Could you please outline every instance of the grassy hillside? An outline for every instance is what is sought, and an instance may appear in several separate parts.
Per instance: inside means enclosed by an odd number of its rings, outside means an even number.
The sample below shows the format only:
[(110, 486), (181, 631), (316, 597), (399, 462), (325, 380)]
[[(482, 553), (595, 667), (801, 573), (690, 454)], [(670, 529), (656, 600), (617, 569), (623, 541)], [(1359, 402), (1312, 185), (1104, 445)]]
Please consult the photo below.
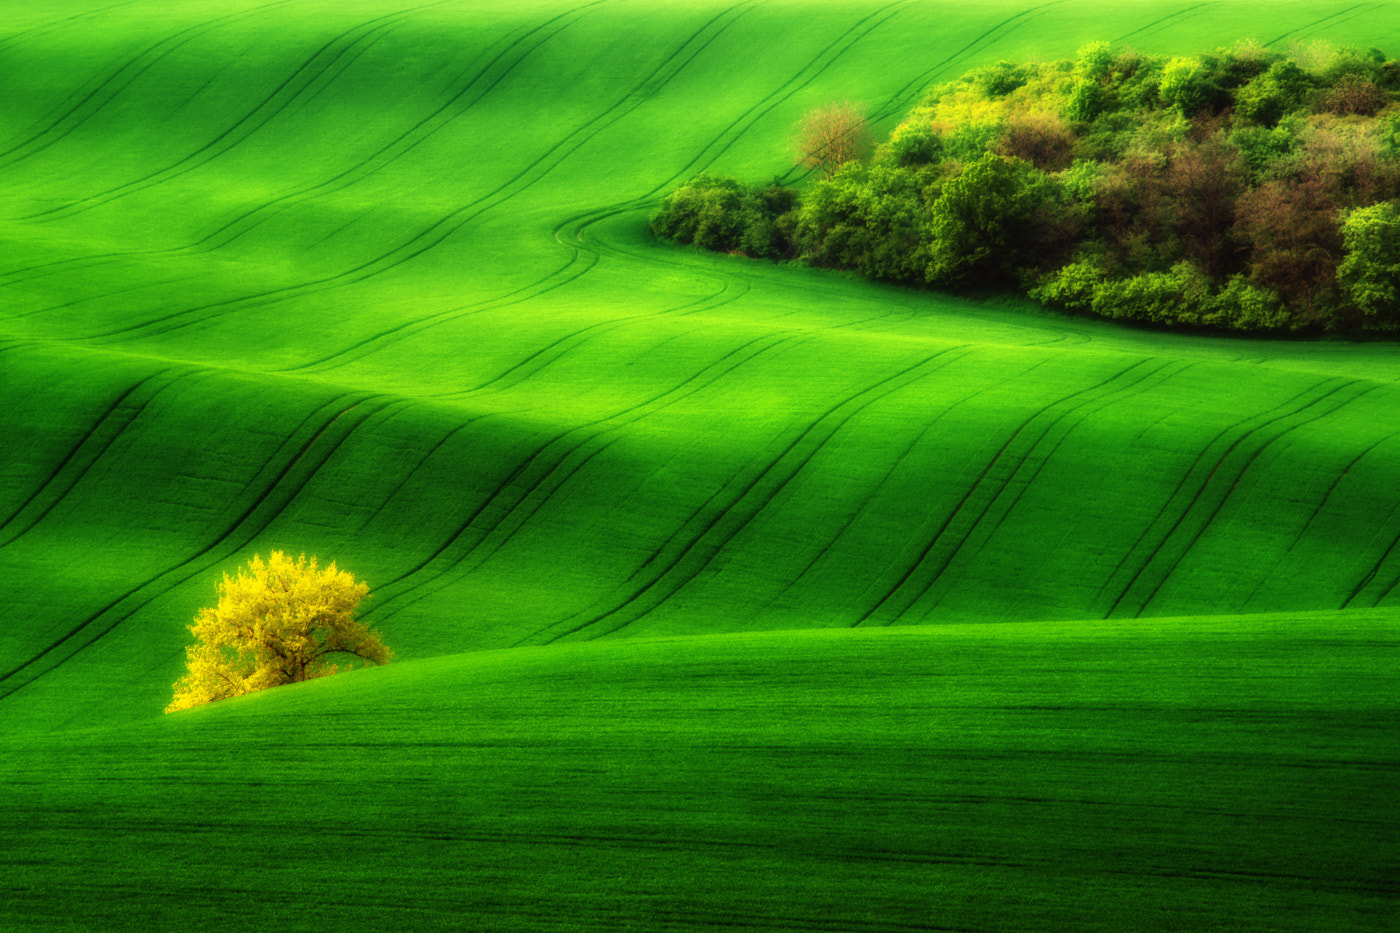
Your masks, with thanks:
[(1213, 621), (983, 625), (697, 637), (474, 653), (360, 672), (242, 698), (119, 731), (85, 730), (24, 740), (7, 750), (8, 804), (34, 816), (9, 849), (11, 892), (0, 907), (0, 925), (249, 928), (265, 917), (290, 930), (334, 930), (372, 918), (388, 927), (514, 930), (792, 929), (809, 930), (1294, 930), (1382, 928), (1394, 914), (1393, 769), (1398, 740), (1376, 714), (1393, 709), (1399, 628), (1392, 614)]
[[(239, 909), (309, 930), (360, 917), (380, 925), (540, 929), (562, 912), (580, 928), (743, 924), (763, 928), (1027, 928), (1155, 928), (1209, 928), (1369, 929), (1394, 904), (1396, 750), (1373, 724), (1395, 718), (1394, 619), (1400, 600), (1400, 355), (1393, 344), (1291, 343), (1167, 336), (1057, 317), (1008, 300), (968, 301), (656, 245), (644, 225), (660, 193), (703, 168), (758, 181), (791, 172), (790, 130), (805, 110), (839, 97), (859, 100), (891, 127), (926, 86), (998, 58), (1063, 57), (1096, 38), (1170, 55), (1253, 37), (1276, 48), (1327, 42), (1400, 49), (1400, 4), (1249, 3), (642, 2), (16, 1), (0, 12), (0, 685), (0, 833), (24, 844), (0, 849), (0, 927), (239, 926)], [(195, 610), (211, 602), (219, 574), (272, 547), (334, 559), (373, 586), (369, 615), (401, 660), (394, 668), (163, 719)], [(727, 677), (715, 711), (678, 681), (634, 708), (602, 671), (634, 658), (656, 677), (689, 661)], [(999, 692), (1020, 684), (1076, 703), (1063, 729), (1043, 710), (1028, 725), (997, 714)], [(271, 893), (305, 875), (329, 879), (319, 912), (288, 922)], [(235, 868), (268, 827), (294, 822), (295, 798), (317, 814), (262, 867)], [(964, 713), (922, 689), (947, 663), (977, 673)], [(1014, 756), (1006, 776), (946, 772), (955, 749)], [(399, 782), (397, 744), (458, 727), (481, 744), (421, 746)], [(843, 696), (866, 711), (839, 754), (826, 731)], [(1125, 880), (1108, 855), (1145, 846), (1151, 856)], [(927, 854), (932, 861), (865, 863), (862, 838), (876, 851)], [(964, 789), (928, 800), (910, 788), (941, 774)], [(229, 873), (210, 904), (189, 899), (209, 870)], [(1297, 730), (1336, 728), (1337, 756), (1321, 752)], [(793, 687), (785, 651), (826, 673)], [(1050, 662), (1098, 664), (1092, 677), (1046, 674)], [(1162, 805), (1172, 782), (1237, 789), (1198, 792)], [(1159, 634), (1172, 648), (1166, 672), (1144, 660)], [(1190, 699), (1196, 663), (1220, 692)], [(480, 772), (483, 814), (459, 802)], [(920, 625), (885, 635), (814, 630)], [(561, 850), (586, 836), (587, 870)], [(345, 848), (307, 848), (333, 826)], [(230, 816), (278, 800), (264, 821)], [(565, 748), (542, 739), (555, 725), (573, 732)], [(1156, 710), (1188, 706), (1159, 733)], [(928, 731), (953, 715), (965, 737)], [(617, 799), (636, 777), (644, 803)], [(610, 776), (571, 774), (596, 759)], [(652, 877), (641, 894), (613, 882)]]

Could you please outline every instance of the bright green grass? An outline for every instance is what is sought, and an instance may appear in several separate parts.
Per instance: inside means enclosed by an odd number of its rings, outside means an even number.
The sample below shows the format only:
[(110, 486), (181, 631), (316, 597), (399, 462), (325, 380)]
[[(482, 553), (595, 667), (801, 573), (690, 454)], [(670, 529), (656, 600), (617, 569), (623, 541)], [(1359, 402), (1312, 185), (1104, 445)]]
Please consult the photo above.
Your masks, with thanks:
[(1393, 612), (1093, 623), (1028, 623), (677, 638), (476, 653), (395, 665), (241, 699), (122, 730), (85, 730), (13, 743), (0, 769), (7, 788), (3, 812), (22, 815), (24, 833), (7, 839), (0, 928), (52, 922), (56, 927), (250, 929), (326, 930), (366, 923), (393, 929), (644, 930), (686, 929), (1106, 931), (1382, 929), (1393, 917), (1397, 853), (1392, 799), (1399, 627)]
[[(1067, 629), (1016, 623), (1111, 618), (1086, 632), (1157, 632), (1154, 617), (1196, 616), (1201, 664), (1281, 635), (1257, 614), (1311, 612), (1304, 661), (1320, 670), (1331, 650), (1322, 630), (1383, 625), (1400, 601), (1400, 355), (1393, 345), (1243, 341), (1133, 331), (1052, 316), (1015, 301), (969, 301), (670, 248), (649, 240), (644, 218), (664, 190), (704, 168), (759, 181), (790, 171), (789, 131), (804, 110), (838, 97), (860, 100), (890, 126), (926, 86), (997, 58), (1062, 57), (1099, 38), (1169, 55), (1254, 37), (1277, 48), (1320, 40), (1400, 50), (1400, 3), (810, 3), (510, 2), (14, 2), (0, 11), (0, 676), (0, 836), (50, 826), (9, 859), (0, 925), (112, 927), (88, 884), (130, 882), (144, 892), (121, 922), (185, 927), (257, 892), (268, 905), (298, 872), (331, 879), (324, 917), (401, 926), (388, 902), (425, 904), (413, 924), (534, 928), (544, 909), (647, 929), (687, 923), (684, 911), (644, 920), (645, 903), (705, 903), (709, 920), (803, 929), (823, 915), (892, 923), (940, 902), (1034, 928), (1119, 928), (1103, 910), (1150, 928), (1199, 929), (1212, 908), (1222, 927), (1367, 929), (1397, 891), (1382, 881), (1343, 890), (1341, 876), (1393, 877), (1395, 806), (1363, 782), (1395, 782), (1395, 749), (1375, 745), (1371, 773), (1292, 768), (1311, 746), (1272, 731), (1260, 755), (1213, 735), (1217, 760), (1152, 720), (1082, 714), (1054, 748), (1078, 763), (1055, 775), (1111, 802), (1029, 819), (1030, 764), (1016, 764), (992, 809), (940, 803), (936, 821), (986, 834), (998, 875), (908, 862), (871, 908), (856, 839), (926, 822), (935, 805), (911, 793), (860, 803), (869, 787), (915, 783), (943, 740), (890, 725), (914, 757), (895, 755), (875, 722), (849, 745), (875, 777), (848, 776), (806, 744), (823, 724), (778, 709), (788, 675), (760, 646), (821, 645), (835, 697), (870, 678), (893, 697), (898, 668), (856, 646), (904, 642), (822, 633), (765, 641), (760, 632), (936, 623), (955, 664), (1011, 652), (1000, 690), (1027, 676), (1024, 656), (1061, 654)], [(508, 761), (494, 790), (590, 756), (646, 776), (637, 748), (671, 745), (686, 763), (649, 785), (644, 806), (677, 812), (676, 838), (636, 860), (625, 813), (577, 787), (532, 817), (521, 797), (500, 812), (541, 838), (607, 838), (584, 871), (554, 848), (475, 850), (466, 816), (430, 833), (431, 811), (454, 813), (463, 782), (394, 790), (401, 837), (357, 836), (372, 810), (339, 808), (340, 755), (383, 756), (382, 747), (301, 751), (293, 768), (224, 742), (236, 710), (271, 710), (256, 728), (315, 736), (352, 684), (396, 735), (478, 721), (477, 664), (564, 681), (625, 654), (630, 637), (662, 668), (691, 653), (744, 671), (745, 694), (778, 724), (732, 720), (723, 729), (769, 728), (789, 758), (747, 757), (718, 785), (707, 722), (678, 684), (673, 715), (619, 714), (617, 727), (665, 735), (613, 749), (605, 735)], [(180, 671), (189, 618), (212, 599), (219, 574), (272, 547), (334, 559), (373, 585), (370, 613), (403, 666), (154, 723)], [(293, 794), (327, 822), (345, 813), (344, 860), (290, 829), (263, 877), (218, 795), (254, 779), (284, 808)], [(1188, 828), (1154, 801), (1198, 767), (1205, 776), (1318, 801), (1335, 777), (1362, 817), (1267, 816), (1205, 797)], [(1269, 695), (1317, 728), (1338, 721), (1355, 747), (1394, 707), (1352, 708), (1342, 680), (1320, 674)], [(168, 814), (128, 837), (107, 803), (167, 800), (173, 788), (210, 802), (203, 816)], [(1094, 749), (1159, 743), (1162, 771), (1118, 789)], [(846, 790), (828, 799), (799, 781), (783, 792), (813, 815), (778, 825), (760, 797), (787, 769)], [(604, 685), (537, 707), (541, 718), (618, 713)], [(1161, 847), (1163, 874), (1123, 876), (1112, 864), (1142, 839)], [(131, 775), (154, 742), (150, 783), (61, 782), (77, 766)], [(1147, 696), (1157, 675), (1105, 649), (1102, 671)], [(473, 776), (482, 758), (444, 747), (414, 767)], [(1218, 682), (1241, 717), (1255, 701), (1252, 666)], [(207, 865), (231, 879), (220, 907), (189, 900)], [(1298, 838), (1326, 853), (1326, 870), (1285, 871), (1272, 859), (1300, 858)], [(986, 721), (985, 748), (1018, 741), (975, 701), (965, 722)], [(1012, 835), (1067, 859), (1008, 863)], [(766, 850), (708, 849), (690, 842), (758, 833)], [(641, 900), (605, 879), (638, 879), (644, 861), (655, 873)], [(998, 929), (965, 911), (957, 922), (922, 912), (918, 924)], [(184, 869), (175, 851), (198, 836), (214, 848)], [(1176, 640), (1172, 663), (1190, 668), (1197, 642)], [(945, 837), (920, 833), (907, 848), (937, 854)], [(394, 873), (404, 877), (358, 888), (357, 872)], [(1193, 873), (1253, 871), (1248, 882)]]

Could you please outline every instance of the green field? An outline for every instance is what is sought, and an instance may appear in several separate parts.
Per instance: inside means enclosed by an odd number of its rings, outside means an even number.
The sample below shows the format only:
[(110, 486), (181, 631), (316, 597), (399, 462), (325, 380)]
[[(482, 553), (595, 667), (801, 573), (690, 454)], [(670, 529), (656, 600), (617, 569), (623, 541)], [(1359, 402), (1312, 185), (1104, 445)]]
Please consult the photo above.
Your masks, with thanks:
[[(1015, 298), (958, 298), (655, 243), (645, 220), (664, 192), (704, 169), (756, 182), (795, 172), (789, 137), (804, 111), (838, 98), (861, 102), (887, 131), (930, 85), (999, 59), (1067, 57), (1093, 39), (1178, 55), (1253, 38), (1279, 50), (1351, 43), (1400, 55), (1400, 3), (1247, 2), (741, 2), (389, 0), (11, 0), (0, 13), (0, 782), (0, 930), (290, 929), (653, 930), (1381, 930), (1400, 917), (1400, 348), (1396, 344), (1241, 340), (1134, 330), (1054, 315)], [(223, 573), (272, 548), (334, 560), (373, 587), (367, 615), (397, 655), (395, 664), (163, 717), (194, 617)]]

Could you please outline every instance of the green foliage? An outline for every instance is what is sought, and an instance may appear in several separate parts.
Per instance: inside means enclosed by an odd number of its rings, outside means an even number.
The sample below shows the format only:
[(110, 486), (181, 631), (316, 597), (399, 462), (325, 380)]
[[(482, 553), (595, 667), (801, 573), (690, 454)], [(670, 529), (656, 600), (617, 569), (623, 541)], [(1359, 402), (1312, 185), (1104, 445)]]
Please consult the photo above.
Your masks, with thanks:
[(776, 182), (762, 188), (747, 186), (736, 180), (702, 173), (667, 195), (651, 217), (651, 227), (654, 233), (680, 243), (722, 252), (741, 252), (760, 258), (783, 258), (790, 252), (790, 243), (780, 218), (794, 208), (796, 193)]
[(941, 138), (941, 153), (944, 159), (951, 162), (971, 163), (981, 159), (995, 148), (1005, 132), (1004, 122), (999, 121), (972, 123), (958, 126), (946, 131)]
[(1337, 280), (1344, 297), (1365, 316), (1368, 326), (1389, 330), (1400, 328), (1400, 211), (1394, 201), (1351, 210), (1341, 225), (1345, 256), (1337, 270)]
[(711, 250), (726, 251), (737, 249), (744, 231), (743, 218), (746, 189), (734, 179), (714, 176), (702, 173), (667, 195), (651, 219), (653, 232), (683, 244), (691, 244)]
[(1113, 59), (1110, 43), (1097, 41), (1082, 45), (1076, 52), (1073, 74), (1077, 82), (1082, 81), (1100, 83), (1108, 78)]
[(891, 164), (903, 168), (924, 166), (936, 163), (942, 158), (944, 150), (944, 139), (929, 124), (921, 122), (911, 122), (900, 125), (892, 135), (890, 141), (878, 151), (876, 161)]
[(1379, 122), (1377, 129), (1377, 139), (1378, 153), (1382, 159), (1389, 161), (1400, 161), (1400, 111), (1396, 111), (1387, 118)]
[(1273, 63), (1267, 71), (1244, 86), (1235, 94), (1235, 112), (1246, 122), (1265, 127), (1274, 127), (1288, 113), (1298, 108), (1314, 85), (1313, 79), (1292, 60), (1280, 60)]
[(1292, 318), (1275, 293), (1257, 287), (1244, 276), (1234, 276), (1220, 292), (1212, 295), (1208, 278), (1190, 263), (1179, 263), (1166, 272), (1147, 272), (1124, 278), (1111, 278), (1103, 272), (1098, 261), (1086, 260), (1070, 264), (1042, 278), (1029, 292), (1031, 297), (1045, 304), (1075, 313), (1128, 321), (1147, 322), (1171, 326), (1203, 326), (1244, 332), (1279, 330), (1289, 326)]
[(920, 281), (928, 260), (928, 211), (921, 194), (920, 177), (914, 170), (884, 165), (866, 166), (851, 162), (829, 180), (812, 186), (798, 215), (795, 237), (803, 256), (814, 264), (853, 269), (871, 277), (896, 281)]
[[(1019, 282), (1048, 301), (1112, 318), (1235, 329), (1293, 326), (1342, 330), (1361, 320), (1374, 327), (1380, 294), (1349, 266), (1349, 288), (1339, 291), (1335, 279), (1341, 248), (1338, 211), (1374, 204), (1400, 194), (1400, 117), (1386, 108), (1400, 80), (1381, 53), (1297, 46), (1289, 58), (1250, 43), (1192, 57), (1157, 58), (1095, 42), (1080, 47), (1074, 60), (1050, 63), (998, 61), (933, 90), (880, 148), (872, 170), (852, 168), (809, 189), (804, 206), (764, 207), (738, 182), (700, 179), (674, 193), (654, 220), (655, 231), (684, 242), (756, 256), (799, 256), (812, 264), (851, 269), (872, 277), (953, 287)], [(1090, 270), (1105, 280), (1089, 287)]]
[(1027, 225), (1045, 193), (1035, 182), (1038, 173), (1025, 162), (988, 153), (944, 183), (939, 197), (932, 205), (929, 226), (931, 234), (930, 255), (926, 276), (930, 282), (946, 285), (961, 285), (1006, 279), (1022, 262), (1029, 243)]
[(1230, 140), (1239, 150), (1249, 171), (1251, 184), (1256, 185), (1290, 168), (1294, 157), (1302, 151), (1302, 141), (1299, 134), (1303, 124), (1301, 118), (1289, 118), (1272, 127), (1258, 126), (1238, 126), (1230, 133)]
[(983, 95), (990, 98), (1006, 96), (1027, 83), (1029, 70), (1028, 66), (1008, 61), (1000, 61), (996, 63), (973, 72), (969, 75), (969, 79)]
[(1257, 286), (1243, 274), (1230, 277), (1225, 287), (1211, 300), (1209, 309), (1200, 316), (1203, 323), (1223, 329), (1245, 332), (1263, 332), (1284, 330), (1292, 324), (1292, 315), (1276, 293)]
[(1168, 61), (1163, 69), (1159, 89), (1159, 94), (1163, 102), (1175, 108), (1182, 117), (1190, 119), (1214, 100), (1219, 89), (1211, 80), (1211, 74), (1198, 59), (1177, 57)]
[(1065, 118), (1078, 123), (1089, 123), (1102, 113), (1108, 103), (1108, 95), (1104, 88), (1113, 59), (1109, 44), (1104, 42), (1094, 42), (1080, 48), (1076, 56), (1073, 72), (1073, 85), (1064, 108)]
[(315, 557), (294, 560), (274, 549), (265, 563), (257, 554), (236, 578), (225, 575), (218, 587), (219, 599), (216, 607), (202, 609), (190, 629), (197, 642), (187, 648), (187, 672), (176, 684), (167, 713), (275, 687), (338, 673), (334, 658), (358, 659), (364, 665), (388, 663), (392, 655), (375, 632), (356, 619), (357, 605), (369, 595), (368, 585), (337, 569), (335, 562), (320, 569)]

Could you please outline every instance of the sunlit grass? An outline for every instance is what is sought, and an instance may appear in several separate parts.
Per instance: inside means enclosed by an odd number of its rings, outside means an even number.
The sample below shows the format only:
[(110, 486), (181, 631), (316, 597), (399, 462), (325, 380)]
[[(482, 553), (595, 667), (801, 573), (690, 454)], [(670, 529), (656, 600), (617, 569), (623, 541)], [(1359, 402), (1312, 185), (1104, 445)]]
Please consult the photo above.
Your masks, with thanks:
[[(706, 168), (760, 182), (791, 169), (790, 129), (808, 107), (849, 97), (892, 123), (926, 85), (999, 58), (1064, 57), (1094, 38), (1180, 55), (1248, 36), (1400, 47), (1400, 18), (1390, 4), (756, 4), (228, 2), (17, 3), (0, 34), (0, 382), (0, 831), (0, 928), (251, 927), (633, 928), (1372, 929), (1394, 901), (1394, 760), (1393, 620), (1400, 569), (1398, 356), (1393, 346), (1245, 341), (1128, 330), (1055, 316), (1004, 297), (956, 298), (674, 248), (650, 240), (644, 218), (663, 190)], [(272, 547), (333, 560), (372, 586), (366, 613), (401, 660), (386, 668), (162, 719), (196, 610), (213, 602), (219, 574)], [(306, 878), (323, 879), (315, 913), (296, 913)]]

